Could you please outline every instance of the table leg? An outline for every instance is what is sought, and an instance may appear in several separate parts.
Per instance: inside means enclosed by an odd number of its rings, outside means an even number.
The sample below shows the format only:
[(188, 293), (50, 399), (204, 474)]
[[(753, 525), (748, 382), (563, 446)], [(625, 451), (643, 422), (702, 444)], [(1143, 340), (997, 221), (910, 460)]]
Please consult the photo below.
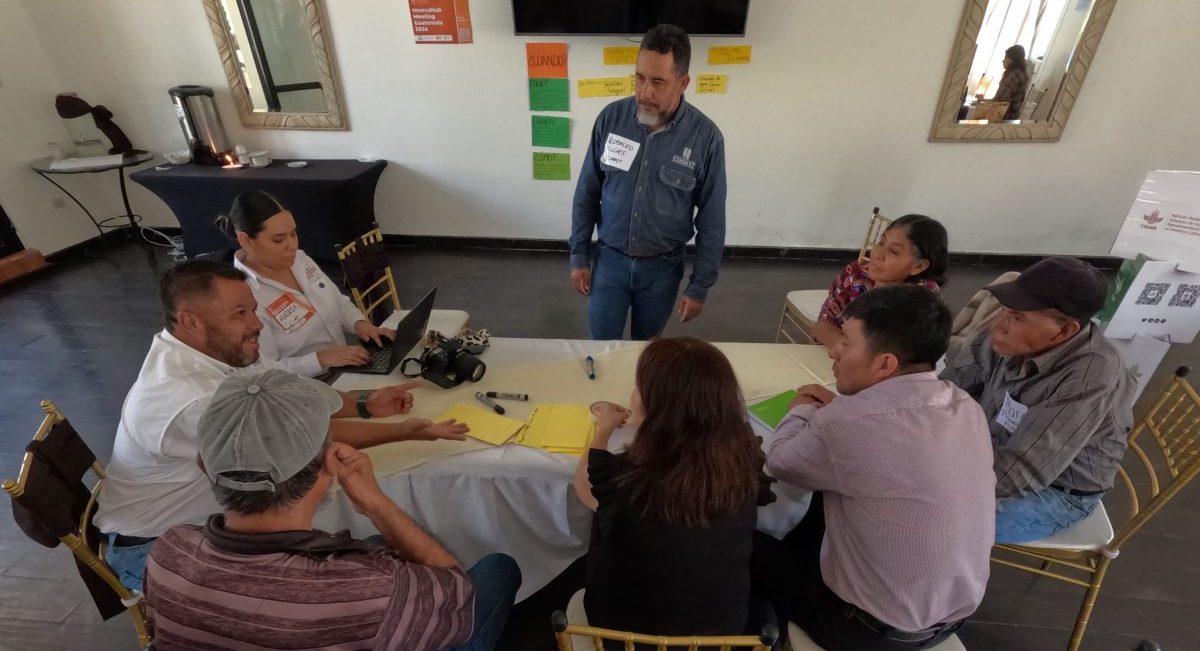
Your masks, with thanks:
[(126, 216), (128, 220), (131, 229), (138, 229), (134, 219), (134, 215), (129, 201), (126, 184), (125, 169), (124, 167), (116, 169), (119, 179), (120, 189)]
[(103, 236), (104, 234), (103, 230), (90, 211), (71, 193), (64, 187), (42, 172), (35, 170), (40, 176), (52, 184), (69, 197), (85, 214), (93, 224), (101, 237), (102, 242), (104, 240)]

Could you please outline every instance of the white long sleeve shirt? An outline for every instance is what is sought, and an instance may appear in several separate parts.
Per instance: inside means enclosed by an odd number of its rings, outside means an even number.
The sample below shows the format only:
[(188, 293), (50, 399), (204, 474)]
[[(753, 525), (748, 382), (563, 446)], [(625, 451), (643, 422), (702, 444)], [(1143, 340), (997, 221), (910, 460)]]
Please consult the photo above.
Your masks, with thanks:
[(247, 281), (257, 301), (257, 314), (264, 327), (260, 335), (261, 356), (280, 362), (288, 370), (299, 375), (312, 377), (325, 371), (317, 359), (317, 352), (331, 347), (347, 345), (346, 332), (353, 332), (355, 323), (366, 318), (354, 304), (320, 268), (314, 260), (299, 250), (291, 270), (301, 292), (260, 275), (244, 263), (244, 252), (238, 251), (233, 264), (247, 275)]

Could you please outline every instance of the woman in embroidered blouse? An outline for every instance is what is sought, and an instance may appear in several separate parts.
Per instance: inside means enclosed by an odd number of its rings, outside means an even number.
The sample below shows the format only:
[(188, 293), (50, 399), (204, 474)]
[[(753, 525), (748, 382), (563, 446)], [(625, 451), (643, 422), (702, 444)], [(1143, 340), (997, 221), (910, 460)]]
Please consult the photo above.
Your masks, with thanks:
[(946, 230), (938, 221), (924, 215), (910, 214), (893, 221), (870, 251), (870, 260), (864, 263), (856, 261), (846, 266), (833, 282), (812, 333), (815, 340), (830, 349), (842, 338), (843, 312), (854, 299), (872, 288), (909, 283), (919, 284), (937, 293), (946, 280), (945, 275), (948, 264), (948, 236)]

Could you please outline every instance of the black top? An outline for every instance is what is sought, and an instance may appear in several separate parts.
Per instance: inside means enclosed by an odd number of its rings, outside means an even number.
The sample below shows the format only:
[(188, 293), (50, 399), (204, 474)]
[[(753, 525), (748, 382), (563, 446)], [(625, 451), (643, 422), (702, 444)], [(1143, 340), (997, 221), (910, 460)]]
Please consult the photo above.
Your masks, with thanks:
[(624, 456), (593, 448), (589, 453), (589, 477), (598, 506), (593, 523), (586, 584), (585, 605), (589, 625), (631, 632), (659, 635), (739, 635), (746, 632), (750, 595), (749, 564), (757, 518), (757, 506), (775, 501), (765, 477), (759, 496), (733, 513), (709, 519), (707, 526), (696, 527), (668, 524), (632, 505), (628, 487), (620, 486), (616, 479), (633, 468), (633, 463)]

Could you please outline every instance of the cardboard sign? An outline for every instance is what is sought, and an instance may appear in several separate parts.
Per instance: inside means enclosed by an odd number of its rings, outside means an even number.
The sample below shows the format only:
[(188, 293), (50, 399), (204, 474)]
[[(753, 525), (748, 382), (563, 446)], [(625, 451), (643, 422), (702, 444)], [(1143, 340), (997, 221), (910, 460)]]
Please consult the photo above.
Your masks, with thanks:
[(1175, 262), (1155, 261), (1139, 255), (1136, 260), (1123, 262), (1104, 309), (1096, 316), (1102, 323), (1106, 323), (1105, 336), (1111, 339), (1130, 339), (1139, 335), (1167, 340), (1171, 343), (1191, 343), (1200, 329), (1200, 275), (1179, 271)]
[(726, 94), (727, 90), (728, 75), (724, 74), (706, 74), (698, 74), (696, 79), (697, 83), (697, 92), (700, 94)]
[(578, 92), (580, 98), (628, 96), (633, 94), (633, 86), (632, 77), (627, 76), (612, 77), (581, 79), (577, 81)]
[(714, 46), (709, 48), (707, 64), (712, 65), (745, 64), (751, 63), (751, 54), (752, 46), (748, 45), (743, 45), (739, 46)]
[(616, 47), (607, 47), (603, 48), (603, 65), (635, 65), (640, 46), (618, 46)]
[(464, 44), (473, 42), (473, 33), (468, 0), (409, 0), (410, 13), (415, 39), (418, 44)]
[(1200, 172), (1152, 170), (1147, 175), (1112, 247), (1111, 254), (1130, 259), (1142, 254), (1157, 260), (1177, 262), (1181, 271), (1200, 274)]
[(568, 56), (566, 43), (526, 43), (528, 78), (560, 78), (564, 79), (568, 77)]
[(1166, 341), (1144, 336), (1139, 334), (1128, 340), (1109, 340), (1118, 352), (1124, 366), (1130, 371), (1137, 383), (1133, 401), (1135, 405), (1171, 346)]

